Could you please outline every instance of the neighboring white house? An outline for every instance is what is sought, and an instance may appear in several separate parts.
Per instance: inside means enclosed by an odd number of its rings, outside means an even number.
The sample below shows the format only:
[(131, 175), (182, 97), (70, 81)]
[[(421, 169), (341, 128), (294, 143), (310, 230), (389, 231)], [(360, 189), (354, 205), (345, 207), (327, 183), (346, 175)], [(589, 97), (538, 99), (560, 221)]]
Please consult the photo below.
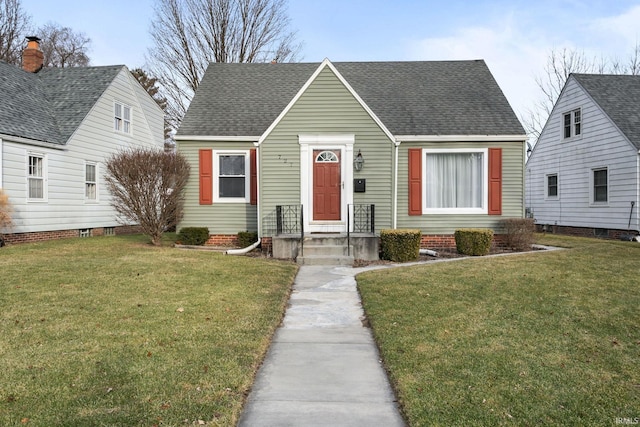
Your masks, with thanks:
[(535, 146), (526, 166), (526, 206), (540, 228), (560, 233), (617, 238), (625, 234), (637, 234), (640, 229), (640, 218), (638, 202), (640, 198), (640, 76), (571, 74), (568, 79)]
[(127, 231), (126, 224), (118, 222), (115, 211), (110, 205), (110, 196), (104, 182), (105, 162), (114, 152), (133, 147), (163, 147), (163, 112), (125, 66), (82, 67), (72, 68), (42, 68), (42, 55), (36, 38), (31, 38), (23, 56), (23, 69), (0, 61), (0, 178), (0, 186), (8, 195), (13, 208), (14, 227), (10, 230), (1, 230), (8, 242), (22, 242), (69, 236), (111, 234)]

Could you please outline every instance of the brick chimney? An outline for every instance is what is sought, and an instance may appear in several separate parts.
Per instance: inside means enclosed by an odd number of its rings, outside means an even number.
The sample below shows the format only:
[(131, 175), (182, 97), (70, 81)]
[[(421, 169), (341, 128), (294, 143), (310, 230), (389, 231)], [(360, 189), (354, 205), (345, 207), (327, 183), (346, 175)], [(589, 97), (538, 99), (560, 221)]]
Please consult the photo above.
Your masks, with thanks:
[(27, 47), (23, 50), (22, 65), (22, 69), (28, 72), (36, 73), (42, 69), (44, 56), (42, 51), (40, 49), (40, 38), (33, 36), (28, 36), (27, 39)]

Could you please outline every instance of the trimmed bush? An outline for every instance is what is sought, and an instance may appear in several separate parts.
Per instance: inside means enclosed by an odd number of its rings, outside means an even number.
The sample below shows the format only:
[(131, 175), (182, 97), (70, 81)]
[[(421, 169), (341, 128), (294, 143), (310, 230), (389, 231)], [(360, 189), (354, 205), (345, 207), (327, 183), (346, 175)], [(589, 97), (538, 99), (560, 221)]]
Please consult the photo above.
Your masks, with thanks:
[(493, 231), (489, 229), (457, 229), (454, 234), (457, 252), (465, 255), (478, 256), (487, 255), (490, 250), (493, 237)]
[(523, 251), (530, 250), (534, 241), (535, 221), (531, 218), (510, 218), (502, 221), (502, 225), (504, 232), (504, 242), (507, 247), (519, 251)]
[(239, 232), (237, 235), (237, 239), (238, 245), (240, 248), (244, 248), (249, 246), (254, 243), (258, 240), (258, 237), (257, 232), (242, 231), (244, 232)]
[(382, 255), (382, 259), (389, 260), (396, 262), (405, 262), (418, 260), (419, 256), (420, 243), (421, 239), (421, 234), (420, 230), (405, 229), (397, 230), (390, 230), (381, 230), (380, 236)]
[(185, 227), (180, 230), (177, 237), (178, 242), (184, 245), (204, 245), (209, 238), (209, 229), (206, 227)]

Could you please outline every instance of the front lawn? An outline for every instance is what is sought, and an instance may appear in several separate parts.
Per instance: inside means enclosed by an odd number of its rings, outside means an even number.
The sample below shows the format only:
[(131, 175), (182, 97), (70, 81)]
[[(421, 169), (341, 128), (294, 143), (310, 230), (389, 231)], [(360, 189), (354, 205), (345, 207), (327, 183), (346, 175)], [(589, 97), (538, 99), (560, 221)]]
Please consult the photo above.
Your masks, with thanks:
[(540, 243), (572, 248), (561, 251), (475, 259), (363, 273), (357, 277), (364, 307), (407, 420), (411, 426), (442, 426), (549, 425), (601, 426), (637, 422), (640, 416), (640, 243), (573, 238), (550, 235), (538, 237)]
[(64, 240), (39, 244), (17, 245), (0, 249), (0, 426), (178, 426), (198, 424), (200, 420), (210, 425), (234, 426), (259, 364), (280, 321), (297, 268), (290, 263), (251, 258), (227, 256), (214, 252), (178, 250), (167, 246), (151, 247), (143, 236), (127, 236)]

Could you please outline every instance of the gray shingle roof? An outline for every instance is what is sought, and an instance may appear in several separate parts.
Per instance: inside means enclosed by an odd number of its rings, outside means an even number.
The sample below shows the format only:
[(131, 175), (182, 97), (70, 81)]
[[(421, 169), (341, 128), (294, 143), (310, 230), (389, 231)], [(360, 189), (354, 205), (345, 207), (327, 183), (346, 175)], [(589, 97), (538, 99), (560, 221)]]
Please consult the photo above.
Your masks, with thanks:
[[(370, 62), (341, 62), (332, 63), (363, 100), (394, 135), (525, 135), (523, 128), (483, 60), (468, 61)], [(179, 130), (177, 135), (216, 136), (257, 136), (264, 133), (318, 67), (318, 63), (236, 64), (210, 63)]]
[(26, 72), (18, 67), (0, 61), (0, 133), (20, 137), (57, 144), (65, 144), (86, 116), (92, 107), (123, 67), (122, 65), (114, 66), (43, 69), (36, 74)]
[(636, 148), (640, 150), (640, 76), (627, 75), (572, 74), (578, 83), (589, 93), (594, 100), (613, 121)]

